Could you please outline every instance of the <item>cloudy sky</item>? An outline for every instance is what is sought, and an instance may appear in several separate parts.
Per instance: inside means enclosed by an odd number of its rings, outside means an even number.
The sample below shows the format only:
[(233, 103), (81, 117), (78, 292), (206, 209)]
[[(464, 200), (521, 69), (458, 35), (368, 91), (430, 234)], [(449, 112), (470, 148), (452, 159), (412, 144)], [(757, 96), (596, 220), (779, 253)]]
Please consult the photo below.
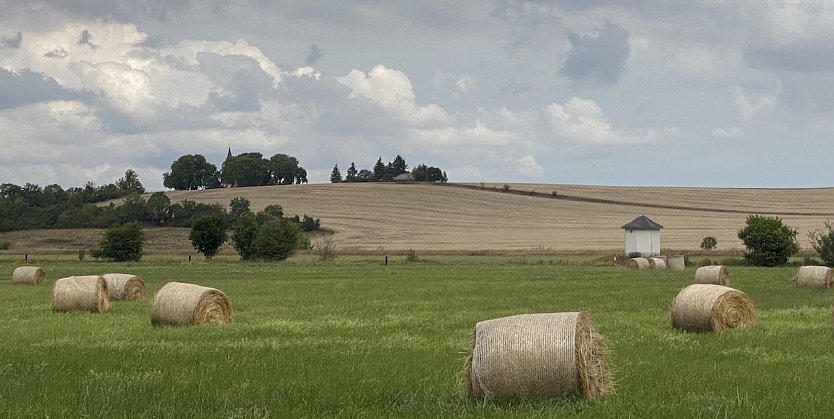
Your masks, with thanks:
[(832, 186), (831, 159), (834, 154), (834, 3), (797, 0), (495, 0), (359, 0), (355, 1), (177, 0), (78, 0), (30, 1), (0, 0), (0, 182), (79, 186), (90, 180), (97, 184), (113, 182), (131, 167), (150, 190), (162, 190), (162, 174), (182, 154), (202, 154), (219, 167), (230, 145), (233, 152), (287, 153), (297, 157), (313, 182), (326, 182), (334, 164), (370, 169), (379, 156), (386, 162), (400, 153), (412, 167), (420, 162), (444, 168), (451, 181), (528, 182), (630, 185), (797, 187)]

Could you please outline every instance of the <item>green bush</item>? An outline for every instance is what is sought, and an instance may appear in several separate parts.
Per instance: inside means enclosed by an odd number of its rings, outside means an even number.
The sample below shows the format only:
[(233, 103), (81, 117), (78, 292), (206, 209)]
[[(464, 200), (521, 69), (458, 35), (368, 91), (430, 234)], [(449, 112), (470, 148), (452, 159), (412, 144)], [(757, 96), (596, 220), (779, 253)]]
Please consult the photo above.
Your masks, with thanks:
[(746, 226), (738, 232), (738, 237), (746, 247), (745, 259), (756, 266), (762, 266), (771, 267), (786, 264), (790, 256), (797, 254), (800, 248), (796, 240), (797, 231), (784, 224), (779, 217), (765, 217), (757, 215), (749, 215), (746, 222)]
[(231, 238), (235, 249), (243, 260), (250, 260), (254, 255), (253, 241), (258, 230), (258, 224), (256, 220), (256, 216), (250, 211), (240, 216), (237, 221)]
[(266, 260), (274, 260), (279, 261), (284, 260), (293, 254), (298, 247), (302, 236), (307, 237), (302, 234), (294, 223), (286, 219), (279, 220), (272, 220), (268, 221), (259, 227), (253, 241), (253, 257), (257, 259)]
[(700, 245), (700, 248), (704, 250), (714, 250), (717, 246), (717, 239), (711, 236), (706, 236), (708, 237), (704, 237)]
[(811, 232), (808, 235), (811, 241), (812, 246), (819, 255), (826, 266), (834, 266), (834, 226), (829, 221), (825, 221), (825, 226), (826, 232), (821, 232), (818, 230)]
[(138, 261), (142, 258), (144, 239), (144, 233), (142, 228), (136, 221), (109, 228), (105, 231), (104, 236), (100, 244), (100, 248), (92, 253), (93, 257), (98, 258), (110, 259), (114, 261), (122, 262), (127, 261)]
[(206, 259), (210, 259), (217, 254), (220, 248), (227, 238), (226, 227), (226, 216), (223, 214), (214, 214), (209, 216), (202, 218), (194, 222), (190, 231), (189, 237), (195, 249), (204, 255)]

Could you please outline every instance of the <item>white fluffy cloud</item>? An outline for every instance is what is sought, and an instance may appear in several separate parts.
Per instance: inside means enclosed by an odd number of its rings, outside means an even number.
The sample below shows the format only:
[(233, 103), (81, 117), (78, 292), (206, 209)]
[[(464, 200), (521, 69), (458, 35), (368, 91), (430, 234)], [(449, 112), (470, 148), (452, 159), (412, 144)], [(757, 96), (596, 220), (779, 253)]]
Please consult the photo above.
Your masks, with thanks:
[(617, 128), (604, 116), (603, 111), (595, 101), (576, 97), (572, 97), (565, 105), (553, 103), (544, 108), (544, 113), (548, 118), (554, 134), (559, 138), (569, 143), (591, 145), (627, 145), (644, 143), (653, 141), (676, 131), (672, 128), (658, 129), (631, 129)]

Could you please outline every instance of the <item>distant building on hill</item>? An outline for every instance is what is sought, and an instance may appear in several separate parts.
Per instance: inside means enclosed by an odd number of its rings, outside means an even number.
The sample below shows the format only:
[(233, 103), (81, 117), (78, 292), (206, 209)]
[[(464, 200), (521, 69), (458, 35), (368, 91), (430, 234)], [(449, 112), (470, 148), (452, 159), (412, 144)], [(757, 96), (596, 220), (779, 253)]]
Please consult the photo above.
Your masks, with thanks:
[(644, 215), (641, 215), (630, 222), (622, 226), (625, 232), (625, 255), (629, 255), (634, 253), (638, 253), (643, 257), (657, 256), (660, 255), (660, 230), (664, 227), (653, 221)]

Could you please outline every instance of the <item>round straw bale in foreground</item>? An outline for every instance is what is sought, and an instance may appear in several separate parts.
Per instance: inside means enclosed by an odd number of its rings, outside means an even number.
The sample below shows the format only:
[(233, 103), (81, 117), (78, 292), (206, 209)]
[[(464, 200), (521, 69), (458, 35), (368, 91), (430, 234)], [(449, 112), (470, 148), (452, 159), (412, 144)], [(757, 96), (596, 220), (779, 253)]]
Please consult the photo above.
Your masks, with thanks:
[(11, 284), (43, 284), (45, 279), (45, 273), (43, 269), (39, 267), (29, 266), (22, 266), (16, 268), (13, 272)]
[(753, 302), (745, 293), (725, 286), (708, 284), (694, 284), (686, 287), (674, 298), (671, 309), (672, 315), (672, 327), (679, 329), (694, 332), (715, 331), (719, 332), (724, 330), (752, 326), (755, 322), (755, 312)]
[(677, 255), (673, 256), (669, 256), (667, 259), (667, 269), (671, 270), (675, 270), (677, 271), (685, 269), (685, 259), (683, 255)]
[(729, 286), (729, 274), (726, 267), (717, 265), (711, 265), (709, 266), (704, 266), (697, 269), (695, 273), (694, 283), (699, 284), (711, 284)]
[(55, 282), (52, 293), (52, 310), (55, 312), (65, 312), (78, 310), (99, 313), (106, 311), (109, 306), (107, 283), (102, 276), (74, 276), (60, 279)]
[(607, 361), (607, 349), (604, 338), (596, 333), (588, 314), (583, 312), (561, 313), (525, 314), (477, 322), (475, 326), (471, 351), (463, 377), (470, 398), (503, 401), (538, 400), (567, 397), (581, 397), (587, 400), (593, 400), (609, 392), (612, 387), (612, 380)]
[(106, 281), (108, 286), (109, 300), (140, 301), (144, 301), (146, 294), (146, 288), (144, 283), (140, 277), (130, 274), (111, 273), (102, 275)]
[(657, 270), (664, 270), (667, 268), (666, 261), (662, 258), (652, 257), (647, 259), (650, 265), (650, 269)]
[(627, 268), (633, 270), (640, 270), (651, 269), (650, 262), (645, 258), (640, 257), (638, 258), (630, 258), (626, 263)]
[(169, 282), (160, 289), (155, 295), (150, 310), (151, 323), (156, 326), (166, 325), (177, 326), (184, 326), (208, 323), (230, 323), (232, 312), (230, 304), (225, 294), (216, 289), (187, 283)]
[(830, 268), (823, 266), (804, 266), (800, 267), (794, 280), (797, 287), (819, 288), (826, 289), (831, 288), (834, 283), (834, 273)]

